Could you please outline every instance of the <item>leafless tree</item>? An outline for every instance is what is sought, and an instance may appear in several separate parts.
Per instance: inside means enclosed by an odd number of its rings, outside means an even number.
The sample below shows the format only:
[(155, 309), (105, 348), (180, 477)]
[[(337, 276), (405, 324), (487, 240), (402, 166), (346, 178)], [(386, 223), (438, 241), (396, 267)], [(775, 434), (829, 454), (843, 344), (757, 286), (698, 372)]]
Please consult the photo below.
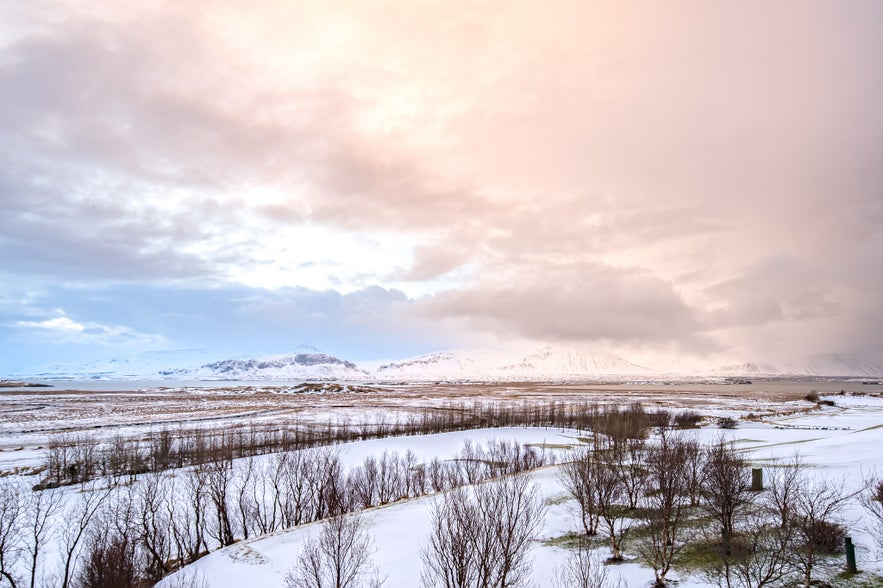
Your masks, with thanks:
[(686, 485), (687, 475), (688, 449), (681, 436), (661, 427), (658, 442), (648, 447), (647, 464), (650, 476), (644, 499), (644, 519), (648, 537), (640, 543), (639, 551), (646, 563), (654, 570), (655, 586), (660, 587), (666, 585), (666, 575), (670, 570), (675, 557), (684, 548), (684, 540), (686, 509), (689, 499)]
[(208, 495), (207, 486), (207, 475), (200, 466), (196, 466), (187, 473), (182, 491), (185, 498), (178, 507), (170, 505), (169, 513), (171, 522), (171, 530), (178, 560), (188, 563), (197, 560), (208, 548), (206, 537), (206, 526)]
[(213, 515), (208, 530), (209, 535), (217, 541), (221, 547), (230, 545), (234, 542), (235, 538), (232, 522), (230, 503), (231, 486), (233, 475), (232, 461), (227, 459), (221, 459), (217, 461), (201, 464), (207, 480), (206, 487), (212, 508)]
[[(618, 440), (614, 438), (608, 452), (616, 466), (616, 471), (621, 478), (627, 495), (629, 509), (635, 509), (647, 482), (649, 472), (645, 466), (646, 454), (646, 440), (642, 437), (626, 437)], [(634, 416), (630, 418), (638, 418)]]
[(478, 575), (477, 554), (474, 548), (474, 538), (478, 532), (479, 518), (478, 508), (465, 488), (458, 488), (448, 492), (433, 504), (431, 513), (432, 529), (428, 543), (421, 551), (421, 558), (423, 562), (422, 583), (428, 588), (469, 588), (476, 585)]
[(169, 563), (171, 559), (173, 538), (172, 523), (169, 506), (173, 499), (169, 480), (164, 473), (150, 473), (143, 477), (132, 497), (132, 503), (135, 508), (133, 532), (145, 554), (145, 572), (148, 579), (156, 582), (173, 570)]
[(802, 576), (804, 587), (809, 588), (813, 580), (814, 573), (829, 561), (826, 556), (842, 549), (846, 532), (839, 520), (840, 513), (847, 503), (855, 498), (860, 492), (849, 492), (846, 488), (846, 479), (837, 480), (805, 474), (800, 477), (792, 508), (792, 523), (795, 529), (794, 562)]
[[(706, 570), (706, 578), (721, 588), (763, 588), (786, 585), (794, 570), (792, 554), (793, 550), (794, 528), (789, 525), (784, 527), (765, 509), (754, 509), (744, 518), (733, 546), (732, 554), (727, 556), (717, 553), (709, 554), (709, 564)], [(716, 537), (716, 529), (708, 540), (713, 541)]]
[(135, 542), (132, 535), (135, 515), (131, 493), (126, 496), (115, 495), (107, 501), (102, 511), (95, 519), (95, 524), (91, 526), (87, 534), (83, 563), (77, 571), (73, 584), (79, 588), (112, 588), (136, 586), (141, 582), (140, 566)]
[(780, 460), (773, 463), (769, 470), (767, 489), (765, 496), (768, 508), (777, 518), (779, 526), (784, 528), (792, 524), (794, 504), (801, 481), (801, 473), (803, 469), (803, 463), (799, 454), (795, 454), (790, 460), (784, 461)]
[(868, 489), (862, 496), (862, 503), (870, 518), (869, 525), (869, 530), (876, 541), (879, 551), (883, 554), (883, 479), (870, 480), (865, 483)]
[[(595, 464), (597, 460), (593, 450), (587, 447), (581, 447), (572, 452), (569, 459), (563, 463), (558, 471), (558, 479), (566, 491), (576, 500), (580, 513), (580, 519), (584, 532), (588, 537), (597, 534), (599, 519), (596, 491), (596, 484), (595, 475), (597, 471)], [(614, 473), (614, 469), (610, 468)]]
[[(731, 544), (738, 518), (747, 514), (753, 498), (748, 477), (747, 463), (735, 450), (733, 444), (720, 437), (707, 451), (702, 477), (704, 481), (702, 485), (703, 509), (714, 519), (720, 530), (722, 545), (722, 556), (727, 557), (733, 554)], [(688, 453), (693, 452), (688, 443)]]
[(25, 516), (23, 537), (27, 554), (29, 573), (29, 588), (36, 588), (38, 580), (38, 571), (41, 567), (44, 548), (54, 534), (55, 530), (51, 522), (61, 506), (62, 495), (59, 491), (45, 490), (41, 491), (21, 491), (25, 498)]
[(610, 580), (607, 568), (599, 555), (588, 548), (584, 541), (580, 541), (576, 550), (568, 556), (563, 565), (556, 569), (554, 582), (557, 588), (618, 588), (625, 586), (621, 579), (614, 581)]
[(488, 563), (486, 576), (489, 585), (505, 588), (525, 585), (530, 569), (530, 542), (542, 523), (545, 507), (539, 495), (539, 488), (526, 473), (504, 477), (498, 481), (484, 484), (475, 489), (481, 517), (485, 524), (484, 532), (491, 534), (497, 555), (494, 561)]
[(685, 442), (687, 449), (687, 485), (690, 502), (690, 506), (697, 506), (701, 500), (704, 481), (704, 466), (706, 462), (706, 450), (702, 443), (696, 440), (686, 438)]
[(5, 478), (0, 483), (0, 578), (5, 578), (13, 588), (17, 587), (17, 580), (13, 573), (13, 568), (22, 548), (21, 528), (22, 524), (23, 506), (20, 494), (22, 488)]
[(371, 578), (371, 563), (372, 541), (366, 530), (364, 520), (358, 515), (349, 514), (330, 518), (323, 525), (319, 534), (307, 542), (296, 563), (286, 576), (285, 583), (287, 588), (377, 588), (383, 583), (375, 576)]
[(253, 456), (237, 462), (234, 468), (234, 485), (236, 489), (236, 510), (238, 517), (238, 522), (244, 539), (249, 539), (255, 512), (257, 508), (254, 491), (257, 477), (263, 473), (259, 469)]
[(601, 451), (591, 465), (593, 471), (592, 476), (594, 489), (595, 501), (601, 525), (605, 530), (610, 544), (612, 561), (622, 561), (622, 543), (625, 535), (629, 529), (627, 513), (623, 507), (627, 497), (626, 488), (622, 478), (613, 465), (603, 460), (609, 453)]
[(509, 588), (526, 584), (530, 568), (530, 541), (541, 524), (545, 508), (539, 497), (538, 488), (527, 474), (519, 474), (475, 486), (471, 495), (466, 489), (459, 489), (448, 493), (433, 513), (432, 535), (422, 554), (424, 565), (422, 579), (425, 587), (458, 588), (477, 586), (496, 588)]
[(88, 531), (97, 518), (101, 508), (110, 494), (110, 490), (98, 488), (94, 484), (85, 486), (65, 510), (64, 515), (66, 525), (61, 534), (61, 547), (63, 563), (61, 583), (61, 588), (68, 588), (76, 574), (82, 547), (83, 539), (88, 536)]

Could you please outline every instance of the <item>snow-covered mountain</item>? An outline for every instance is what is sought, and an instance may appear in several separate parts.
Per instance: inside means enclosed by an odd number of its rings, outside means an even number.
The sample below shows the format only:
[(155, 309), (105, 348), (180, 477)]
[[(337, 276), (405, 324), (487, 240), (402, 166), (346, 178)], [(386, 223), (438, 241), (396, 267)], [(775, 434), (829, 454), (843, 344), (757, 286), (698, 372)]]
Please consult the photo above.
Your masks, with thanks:
[(371, 374), (351, 362), (320, 352), (302, 352), (294, 354), (265, 356), (253, 359), (229, 359), (206, 364), (196, 368), (160, 371), (159, 376), (181, 379), (273, 380), (283, 379), (290, 380), (308, 379), (349, 380), (363, 380), (371, 378)]
[(634, 364), (618, 356), (606, 353), (599, 353), (588, 348), (579, 346), (567, 347), (543, 347), (531, 354), (509, 354), (496, 350), (483, 348), (449, 351), (429, 354), (381, 365), (375, 371), (375, 376), (381, 380), (400, 379), (420, 381), (433, 380), (484, 380), (495, 381), (506, 380), (513, 381), (573, 380), (604, 376), (643, 375), (653, 373), (649, 369)]
[(630, 362), (623, 358), (613, 354), (600, 352), (581, 346), (572, 347), (546, 347), (524, 357), (516, 363), (503, 366), (501, 370), (510, 374), (531, 377), (540, 375), (561, 378), (602, 375), (639, 375), (653, 373), (650, 369)]
[(393, 379), (410, 380), (455, 380), (483, 378), (491, 378), (508, 360), (509, 356), (497, 350), (484, 348), (471, 348), (458, 350), (446, 351), (422, 355), (408, 359), (381, 364), (374, 372), (377, 378), (387, 380)]
[(752, 362), (722, 366), (714, 370), (713, 374), (729, 376), (756, 376), (779, 377), (795, 376), (812, 377), (863, 377), (876, 378), (883, 377), (883, 366), (866, 360), (855, 355), (843, 354), (827, 354), (774, 363)]
[(782, 374), (781, 369), (774, 366), (768, 363), (745, 362), (736, 364), (729, 364), (721, 366), (712, 370), (712, 375), (731, 376), (777, 376)]
[(138, 355), (107, 358), (79, 365), (61, 364), (46, 366), (29, 374), (22, 374), (23, 377), (33, 377), (51, 379), (146, 379), (155, 377), (160, 371), (182, 369), (209, 361), (211, 357), (202, 349), (184, 349), (180, 350), (166, 350), (148, 351)]
[(714, 369), (697, 369), (675, 357), (668, 363), (648, 368), (613, 354), (580, 345), (559, 345), (543, 347), (531, 353), (514, 353), (488, 348), (468, 348), (427, 354), (402, 360), (367, 363), (365, 367), (303, 345), (288, 354), (221, 359), (207, 357), (203, 350), (154, 351), (131, 357), (112, 358), (79, 366), (52, 366), (30, 374), (14, 374), (18, 378), (76, 379), (271, 380), (324, 380), (437, 381), (441, 380), (500, 381), (573, 381), (597, 379), (629, 379), (644, 380), (719, 377), (755, 378), (812, 377), (883, 378), (883, 366), (852, 355), (822, 355), (785, 362), (758, 361), (726, 364)]

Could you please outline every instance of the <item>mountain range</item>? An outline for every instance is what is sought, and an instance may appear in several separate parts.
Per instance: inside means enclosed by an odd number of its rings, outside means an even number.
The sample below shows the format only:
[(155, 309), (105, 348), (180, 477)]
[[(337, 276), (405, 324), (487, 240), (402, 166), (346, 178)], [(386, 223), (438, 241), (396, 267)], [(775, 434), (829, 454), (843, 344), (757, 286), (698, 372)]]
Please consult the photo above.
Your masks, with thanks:
[(114, 358), (81, 366), (52, 366), (38, 373), (13, 375), (20, 378), (67, 379), (158, 379), (181, 380), (303, 380), (390, 381), (574, 381), (594, 379), (627, 380), (660, 380), (678, 378), (836, 377), (883, 378), (883, 367), (850, 355), (823, 355), (787, 363), (755, 362), (734, 363), (710, 369), (695, 369), (678, 360), (661, 366), (642, 366), (614, 354), (600, 352), (585, 346), (569, 346), (547, 346), (526, 354), (514, 354), (487, 348), (474, 348), (444, 351), (395, 361), (355, 363), (305, 346), (296, 348), (292, 353), (255, 357), (245, 357), (208, 361), (205, 352), (197, 350), (151, 352), (129, 358)]

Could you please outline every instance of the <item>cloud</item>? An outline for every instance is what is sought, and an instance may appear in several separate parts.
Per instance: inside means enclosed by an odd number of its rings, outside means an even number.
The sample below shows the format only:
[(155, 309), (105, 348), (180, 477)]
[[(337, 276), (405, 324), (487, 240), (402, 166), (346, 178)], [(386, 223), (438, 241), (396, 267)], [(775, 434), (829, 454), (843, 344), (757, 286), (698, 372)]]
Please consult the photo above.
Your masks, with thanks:
[(37, 336), (49, 342), (53, 345), (70, 344), (81, 346), (120, 347), (153, 348), (163, 346), (165, 342), (164, 338), (160, 335), (137, 332), (129, 327), (121, 325), (107, 325), (89, 321), (85, 322), (78, 322), (65, 315), (63, 311), (57, 310), (58, 315), (51, 318), (36, 321), (32, 320), (21, 320), (14, 323), (17, 328), (35, 332)]
[(40, 329), (45, 329), (51, 331), (71, 331), (76, 333), (80, 333), (87, 329), (85, 326), (70, 319), (67, 317), (62, 316), (41, 321), (17, 321), (17, 326), (22, 327)]
[[(10, 10), (0, 33), (0, 269), (31, 286), (60, 279), (96, 291), (223, 294), (214, 316), (255, 321), (277, 334), (271, 318), (312, 335), (323, 323), (370, 347), (367, 336), (345, 328), (369, 323), (396, 339), (406, 328), (439, 329), (457, 323), (465, 340), (478, 333), (560, 340), (598, 340), (740, 354), (779, 346), (798, 352), (861, 347), (883, 355), (877, 301), (882, 293), (881, 262), (883, 119), (877, 115), (883, 94), (881, 7), (870, 1), (835, 7), (824, 1), (733, 4), (684, 2), (679, 8), (646, 9), (615, 2), (509, 3), (289, 3), (212, 1), (199, 7), (164, 1), (134, 9), (83, 2), (36, 2)], [(120, 309), (107, 321), (92, 306), (79, 323), (130, 324), (132, 310)], [(233, 310), (228, 303), (237, 283), (279, 287), (278, 292), (243, 288), (247, 301)], [(205, 337), (218, 333), (207, 308), (198, 324)]]
[(702, 327), (690, 309), (669, 285), (649, 274), (596, 264), (587, 263), (576, 266), (563, 266), (548, 268), (525, 267), (503, 279), (480, 280), (473, 287), (440, 294), (417, 305), (418, 311), (436, 319), (454, 317), (461, 320), (470, 328), (527, 339), (551, 341), (605, 341), (619, 343), (653, 343), (660, 345), (676, 342), (686, 349), (694, 349), (701, 339), (706, 349), (714, 348), (714, 342), (702, 337)]

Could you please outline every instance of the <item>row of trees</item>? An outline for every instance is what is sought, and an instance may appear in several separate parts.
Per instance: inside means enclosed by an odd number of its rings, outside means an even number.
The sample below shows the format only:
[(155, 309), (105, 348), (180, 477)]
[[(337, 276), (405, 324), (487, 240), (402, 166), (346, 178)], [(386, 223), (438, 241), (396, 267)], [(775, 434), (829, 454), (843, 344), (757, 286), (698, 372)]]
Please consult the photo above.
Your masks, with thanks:
[[(78, 493), (70, 489), (31, 491), (7, 481), (0, 484), (0, 575), (12, 586), (80, 586), (84, 587), (133, 586), (141, 582), (154, 582), (212, 550), (246, 538), (394, 501), (442, 491), (540, 467), (549, 461), (547, 454), (516, 442), (492, 441), (483, 446), (465, 442), (456, 460), (420, 463), (411, 451), (403, 455), (389, 452), (367, 458), (358, 466), (346, 469), (337, 450), (329, 447), (286, 451), (269, 456), (201, 462), (176, 474), (151, 471), (127, 486), (89, 482)], [(63, 564), (54, 577), (38, 577), (49, 544), (58, 546)]]
[(131, 482), (140, 474), (238, 458), (319, 447), (355, 441), (395, 436), (418, 435), (479, 428), (514, 426), (567, 428), (594, 431), (616, 438), (627, 436), (645, 437), (649, 429), (662, 423), (673, 422), (681, 428), (696, 426), (700, 416), (692, 411), (674, 414), (665, 411), (647, 412), (638, 404), (623, 408), (584, 403), (564, 403), (557, 401), (498, 403), (484, 402), (449, 404), (416, 412), (398, 413), (392, 418), (371, 422), (329, 421), (322, 423), (296, 421), (285, 426), (250, 424), (221, 429), (203, 428), (160, 429), (135, 437), (114, 436), (109, 441), (85, 434), (65, 434), (56, 436), (49, 441), (43, 468), (46, 477), (36, 488), (41, 489), (87, 482), (102, 477), (114, 484)]

